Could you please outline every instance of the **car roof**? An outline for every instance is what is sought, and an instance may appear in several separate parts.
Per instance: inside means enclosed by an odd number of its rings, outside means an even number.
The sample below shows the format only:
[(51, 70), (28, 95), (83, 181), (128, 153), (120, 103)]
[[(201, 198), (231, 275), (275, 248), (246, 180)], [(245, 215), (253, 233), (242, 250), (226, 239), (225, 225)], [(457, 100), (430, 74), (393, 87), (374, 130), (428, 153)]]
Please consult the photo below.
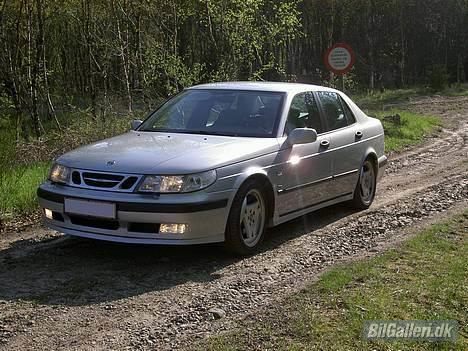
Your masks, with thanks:
[(244, 82), (241, 81), (237, 82), (224, 82), (212, 83), (197, 85), (187, 89), (208, 89), (231, 90), (241, 90), (264, 91), (279, 92), (294, 93), (308, 91), (332, 91), (337, 92), (336, 90), (326, 87), (315, 85), (296, 83), (274, 82), (260, 82), (254, 81)]

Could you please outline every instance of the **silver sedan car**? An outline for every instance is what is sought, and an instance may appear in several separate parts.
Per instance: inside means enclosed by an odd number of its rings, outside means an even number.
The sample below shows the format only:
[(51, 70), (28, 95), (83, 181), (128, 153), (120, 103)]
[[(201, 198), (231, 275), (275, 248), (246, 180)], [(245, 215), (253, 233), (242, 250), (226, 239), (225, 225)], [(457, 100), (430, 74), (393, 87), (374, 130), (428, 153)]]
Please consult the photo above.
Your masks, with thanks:
[(250, 254), (258, 248), (268, 227), (275, 226), (323, 207), (346, 201), (360, 209), (368, 208), (374, 200), (377, 182), (383, 173), (387, 162), (384, 152), (384, 131), (379, 120), (369, 117), (342, 92), (321, 86), (287, 83), (240, 82), (198, 85), (185, 90), (165, 103), (144, 121), (133, 121), (131, 132), (70, 151), (58, 158), (53, 165), (48, 180), (38, 188), (38, 198), (43, 211), (45, 225), (62, 233), (89, 238), (127, 243), (179, 245), (224, 242), (228, 249), (241, 254)]

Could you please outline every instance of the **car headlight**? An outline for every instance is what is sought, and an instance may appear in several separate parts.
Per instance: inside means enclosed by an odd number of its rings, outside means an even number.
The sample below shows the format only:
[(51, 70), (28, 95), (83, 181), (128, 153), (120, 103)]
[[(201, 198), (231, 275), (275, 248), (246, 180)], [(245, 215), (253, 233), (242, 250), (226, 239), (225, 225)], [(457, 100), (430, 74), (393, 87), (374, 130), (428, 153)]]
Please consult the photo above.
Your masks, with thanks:
[(49, 180), (53, 182), (60, 183), (67, 183), (70, 177), (70, 168), (67, 167), (60, 164), (54, 163), (52, 167), (51, 168), (49, 175)]
[(145, 177), (139, 188), (139, 192), (168, 193), (179, 193), (190, 192), (200, 190), (205, 188), (212, 184), (216, 181), (216, 171), (214, 170), (194, 174), (179, 176), (169, 176), (149, 175)]

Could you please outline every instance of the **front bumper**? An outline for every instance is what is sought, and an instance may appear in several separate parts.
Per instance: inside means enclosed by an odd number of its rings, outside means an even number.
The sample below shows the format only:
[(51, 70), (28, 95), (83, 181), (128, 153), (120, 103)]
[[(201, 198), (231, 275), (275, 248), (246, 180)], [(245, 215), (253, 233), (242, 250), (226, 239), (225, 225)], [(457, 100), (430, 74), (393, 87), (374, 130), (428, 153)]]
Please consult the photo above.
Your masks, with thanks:
[[(156, 195), (100, 191), (57, 185), (50, 182), (45, 182), (38, 188), (38, 197), (41, 208), (50, 210), (53, 214), (53, 219), (44, 217), (44, 224), (50, 228), (66, 234), (102, 240), (129, 243), (182, 245), (220, 242), (224, 242), (224, 233), (234, 190), (230, 190), (210, 193), (203, 191), (187, 194), (178, 194)], [(105, 219), (71, 214), (64, 211), (64, 204), (65, 198), (83, 199), (116, 203), (116, 219)], [(184, 233), (159, 233), (159, 225), (164, 224), (186, 224), (186, 229)]]
[(378, 160), (378, 167), (379, 167), (378, 171), (377, 180), (380, 181), (380, 180), (384, 174), (388, 164), (388, 160), (387, 156), (383, 155)]

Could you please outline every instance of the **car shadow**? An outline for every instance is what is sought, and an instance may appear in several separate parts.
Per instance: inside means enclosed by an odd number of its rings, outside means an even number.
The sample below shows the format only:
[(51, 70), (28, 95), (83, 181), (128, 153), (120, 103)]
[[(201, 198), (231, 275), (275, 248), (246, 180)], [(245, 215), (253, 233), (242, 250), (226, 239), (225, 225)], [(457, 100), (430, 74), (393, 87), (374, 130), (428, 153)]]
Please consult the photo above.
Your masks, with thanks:
[[(225, 251), (218, 245), (176, 246), (163, 246), (119, 244), (64, 236), (43, 241), (21, 240), (16, 242), (7, 249), (0, 251), (0, 299), (12, 301), (25, 300), (40, 304), (57, 305), (87, 305), (113, 301), (154, 291), (161, 291), (188, 282), (209, 282), (219, 278), (219, 270), (241, 260)], [(335, 205), (310, 214), (268, 230), (266, 238), (262, 248), (263, 252), (275, 249), (290, 240), (307, 234), (313, 236), (315, 231), (355, 212), (343, 205)]]

